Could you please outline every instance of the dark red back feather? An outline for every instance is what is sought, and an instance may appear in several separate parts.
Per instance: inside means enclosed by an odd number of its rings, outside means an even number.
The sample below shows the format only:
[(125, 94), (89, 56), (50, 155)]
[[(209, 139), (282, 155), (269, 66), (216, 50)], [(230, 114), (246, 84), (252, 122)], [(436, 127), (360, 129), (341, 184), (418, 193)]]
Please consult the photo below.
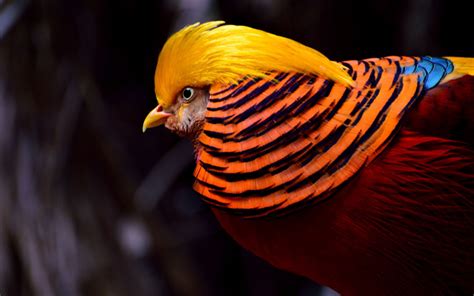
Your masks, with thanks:
[(467, 75), (462, 78), (450, 81), (428, 91), (409, 114), (407, 114), (407, 126), (423, 134), (439, 136), (439, 137), (460, 140), (468, 143), (474, 146), (474, 76)]
[(367, 167), (351, 182), (333, 197), (324, 202), (284, 217), (268, 219), (251, 219), (247, 220), (215, 210), (216, 215), (226, 230), (243, 246), (278, 267), (310, 278), (317, 282), (330, 286), (344, 295), (456, 295), (474, 292), (474, 199), (474, 152), (462, 143), (402, 130), (397, 140), (377, 159)]

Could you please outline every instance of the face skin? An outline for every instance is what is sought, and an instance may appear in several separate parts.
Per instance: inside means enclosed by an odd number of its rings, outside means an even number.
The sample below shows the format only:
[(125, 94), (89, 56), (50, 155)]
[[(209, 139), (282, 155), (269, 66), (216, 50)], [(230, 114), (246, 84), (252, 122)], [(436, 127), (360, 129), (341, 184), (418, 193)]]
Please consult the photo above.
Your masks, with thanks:
[(184, 88), (182, 92), (177, 95), (176, 103), (164, 111), (174, 114), (166, 119), (165, 125), (167, 128), (181, 136), (187, 137), (195, 140), (200, 133), (205, 120), (205, 116), (209, 95), (208, 88), (201, 88), (187, 87), (189, 88)]

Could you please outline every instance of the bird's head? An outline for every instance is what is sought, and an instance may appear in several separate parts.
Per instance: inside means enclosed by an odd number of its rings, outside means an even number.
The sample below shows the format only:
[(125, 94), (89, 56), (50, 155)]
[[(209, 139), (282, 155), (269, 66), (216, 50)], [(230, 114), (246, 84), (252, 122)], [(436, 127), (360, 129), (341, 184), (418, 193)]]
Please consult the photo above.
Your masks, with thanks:
[(155, 90), (158, 106), (149, 113), (143, 124), (143, 130), (164, 124), (169, 129), (181, 135), (196, 137), (202, 129), (205, 118), (210, 89), (237, 84), (243, 77), (256, 77), (265, 79), (272, 72), (298, 72), (311, 75), (321, 76), (349, 86), (354, 83), (341, 64), (333, 62), (317, 51), (292, 40), (245, 26), (225, 25), (223, 21), (214, 21), (202, 24), (198, 23), (184, 28), (170, 37), (165, 44), (159, 56), (155, 74)]

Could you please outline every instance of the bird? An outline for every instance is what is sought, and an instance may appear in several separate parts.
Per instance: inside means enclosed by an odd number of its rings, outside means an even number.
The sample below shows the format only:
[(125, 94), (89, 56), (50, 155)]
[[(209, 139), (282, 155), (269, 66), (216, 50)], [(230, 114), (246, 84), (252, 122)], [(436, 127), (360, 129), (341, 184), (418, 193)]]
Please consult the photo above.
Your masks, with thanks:
[(294, 40), (249, 27), (227, 24), (223, 20), (188, 25), (172, 35), (165, 43), (159, 55), (154, 78), (157, 106), (144, 119), (143, 130), (161, 125), (193, 142), (195, 156), (194, 189), (211, 208), (224, 230), (244, 248), (278, 268), (291, 272), (332, 288), (343, 295), (471, 295), (474, 291), (474, 70), (474, 57), (393, 56), (336, 62), (316, 50)]

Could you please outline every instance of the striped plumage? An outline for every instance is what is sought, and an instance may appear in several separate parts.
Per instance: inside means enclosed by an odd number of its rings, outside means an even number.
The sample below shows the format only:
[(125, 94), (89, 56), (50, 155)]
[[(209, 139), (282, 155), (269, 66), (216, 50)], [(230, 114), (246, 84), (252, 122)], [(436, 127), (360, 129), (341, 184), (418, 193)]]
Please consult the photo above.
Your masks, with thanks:
[(247, 27), (224, 25), (221, 21), (188, 26), (169, 38), (159, 56), (155, 77), (155, 90), (159, 104), (145, 119), (142, 130), (163, 124), (172, 131), (191, 138), (196, 150), (195, 188), (210, 205), (223, 228), (244, 247), (277, 267), (301, 275), (328, 286), (345, 295), (469, 295), (474, 292), (474, 106), (474, 58), (395, 57), (333, 63), (320, 53), (291, 40)]
[(245, 78), (239, 84), (228, 87), (217, 86), (211, 88), (205, 123), (202, 132), (198, 139), (203, 148), (199, 151), (195, 174), (196, 180), (195, 189), (212, 205), (246, 216), (257, 216), (284, 212), (309, 202), (322, 200), (352, 177), (382, 151), (390, 141), (397, 130), (406, 112), (424, 91), (437, 85), (445, 76), (453, 71), (453, 64), (448, 59), (425, 57), (388, 57), (384, 58), (342, 62), (357, 85), (355, 89), (321, 78), (295, 73), (272, 73), (268, 79)]

